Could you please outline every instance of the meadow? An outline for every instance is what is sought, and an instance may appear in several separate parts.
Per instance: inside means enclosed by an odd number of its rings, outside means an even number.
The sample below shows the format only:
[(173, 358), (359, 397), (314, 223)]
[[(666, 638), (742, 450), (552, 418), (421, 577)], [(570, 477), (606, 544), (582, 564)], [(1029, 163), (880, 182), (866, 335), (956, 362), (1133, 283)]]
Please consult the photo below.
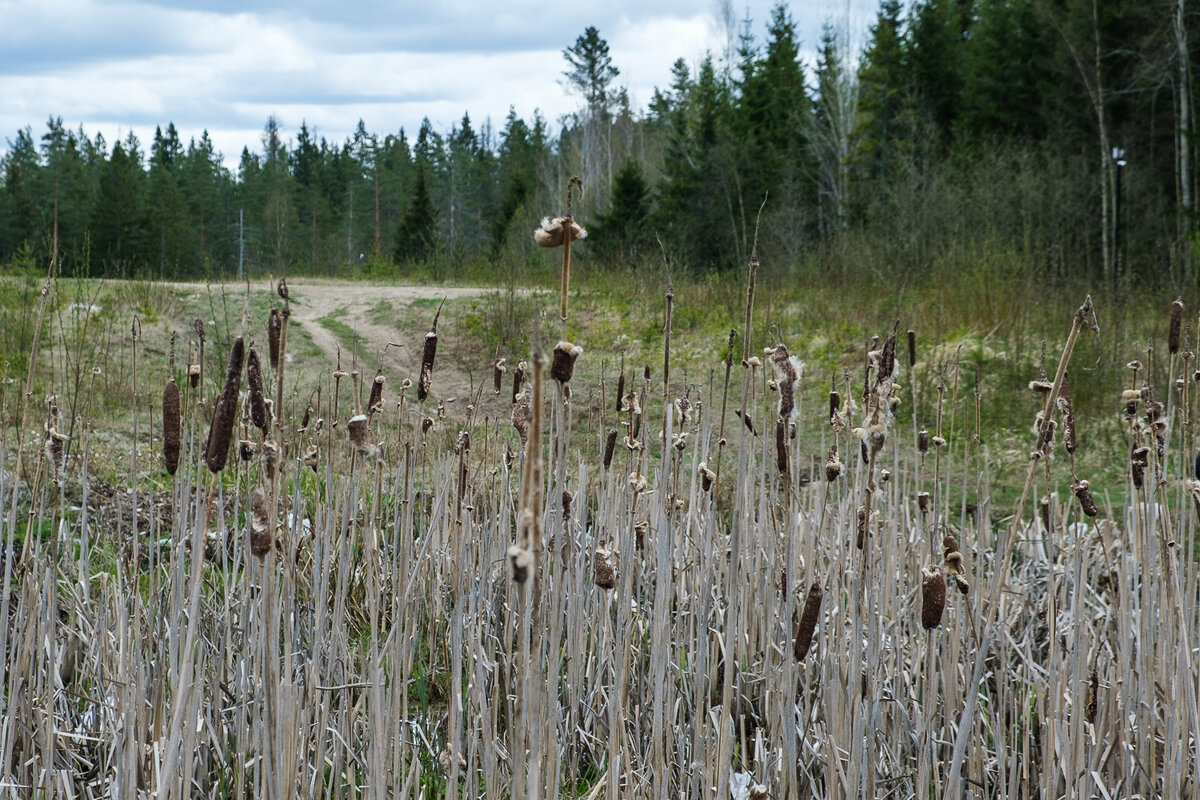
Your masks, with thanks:
[(1196, 404), (1200, 324), (1190, 298), (1098, 297), (982, 279), (941, 287), (801, 283), (754, 262), (740, 271), (702, 279), (631, 273), (559, 276), (555, 270), (503, 287), (409, 287), (271, 278), (220, 286), (29, 277), (0, 280), (2, 383), (0, 390), (0, 609), (0, 792), (10, 797), (665, 798), (1193, 796), (1200, 762), (1200, 706), (1197, 701)]

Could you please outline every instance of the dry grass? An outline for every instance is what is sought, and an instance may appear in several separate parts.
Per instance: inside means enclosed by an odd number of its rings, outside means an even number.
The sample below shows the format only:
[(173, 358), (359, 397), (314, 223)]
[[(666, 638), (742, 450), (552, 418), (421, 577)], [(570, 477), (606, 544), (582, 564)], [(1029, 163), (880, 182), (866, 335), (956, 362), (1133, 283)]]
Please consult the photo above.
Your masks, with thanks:
[[(89, 433), (60, 474), (45, 453), (48, 424), (18, 385), (3, 385), (0, 448), (2, 517), (0, 783), (11, 796), (220, 797), (721, 798), (735, 791), (770, 798), (936, 796), (1192, 796), (1196, 790), (1200, 735), (1194, 656), (1199, 586), (1194, 530), (1200, 485), (1184, 481), (1196, 444), (1187, 391), (1137, 385), (1126, 426), (1130, 452), (1145, 447), (1145, 481), (1118, 506), (1092, 488), (1095, 518), (1069, 494), (1083, 484), (1049, 422), (1037, 422), (1016, 516), (992, 519), (993, 461), (977, 435), (957, 437), (952, 415), (975, 413), (954, 367), (920, 372), (895, 355), (895, 328), (855, 377), (806, 383), (781, 340), (768, 342), (783, 394), (773, 394), (748, 336), (737, 367), (730, 336), (724, 385), (653, 384), (649, 369), (621, 381), (615, 404), (582, 368), (599, 346), (545, 382), (540, 353), (515, 372), (513, 409), (496, 370), (490, 390), (447, 407), (439, 398), (430, 337), (412, 375), (387, 375), (395, 396), (359, 365), (292, 363), (314, 383), (310, 401), (278, 386), (287, 356), (286, 313), (266, 319), (272, 369), (259, 390), (277, 398), (264, 430), (249, 430), (255, 454), (211, 472), (210, 420), (233, 421), (244, 403), (236, 344), (221, 394), (179, 384), (179, 468), (162, 493), (143, 474), (158, 452), (131, 452), (129, 486), (97, 502)], [(1028, 421), (1058, 419), (1072, 349), (1091, 323), (1088, 305), (1064, 326), (1060, 365), (1046, 392), (1028, 395)], [(934, 435), (904, 431), (892, 415), (902, 384), (921, 374), (938, 401)], [(971, 591), (946, 592), (944, 566)], [(1024, 509), (1034, 489), (1047, 500), (1032, 517)], [(1185, 374), (1187, 354), (1170, 353), (1172, 374)], [(220, 353), (208, 348), (203, 369), (220, 372)], [(1071, 424), (1085, 450), (1089, 419)], [(242, 338), (263, 333), (243, 314)]]

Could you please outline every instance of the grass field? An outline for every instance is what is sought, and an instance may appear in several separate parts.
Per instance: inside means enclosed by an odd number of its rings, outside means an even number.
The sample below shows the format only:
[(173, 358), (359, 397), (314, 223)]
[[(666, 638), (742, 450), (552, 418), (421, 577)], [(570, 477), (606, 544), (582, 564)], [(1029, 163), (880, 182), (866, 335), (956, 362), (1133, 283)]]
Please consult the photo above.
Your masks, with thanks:
[[(672, 285), (631, 274), (577, 276), (564, 322), (557, 287), (405, 287), (304, 280), (218, 286), (6, 279), (0, 282), (2, 577), (0, 788), (13, 796), (616, 798), (1192, 796), (1200, 763), (1197, 691), (1196, 440), (1197, 313), (1189, 301), (1173, 336), (1169, 298), (1088, 299), (996, 283), (880, 291), (796, 284), (764, 271)], [(262, 362), (262, 398), (235, 354), (253, 348)], [(169, 382), (177, 386), (179, 415), (163, 414)], [(168, 474), (164, 445), (179, 444), (178, 470)], [(571, 342), (584, 348), (566, 377)], [(274, 343), (271, 310), (286, 318)]]

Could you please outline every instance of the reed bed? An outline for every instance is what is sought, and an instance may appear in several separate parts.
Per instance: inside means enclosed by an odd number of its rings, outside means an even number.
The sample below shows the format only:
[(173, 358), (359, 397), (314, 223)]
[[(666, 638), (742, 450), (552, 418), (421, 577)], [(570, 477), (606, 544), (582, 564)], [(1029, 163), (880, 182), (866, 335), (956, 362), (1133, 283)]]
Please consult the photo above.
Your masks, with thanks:
[[(165, 427), (166, 451), (133, 453), (155, 462), (170, 490), (157, 493), (136, 471), (98, 515), (87, 436), (66, 472), (47, 455), (60, 425), (6, 384), (2, 404), (24, 410), (0, 439), (3, 554), (0, 641), (0, 794), (17, 797), (666, 798), (1194, 796), (1199, 762), (1196, 528), (1200, 484), (1192, 479), (1191, 353), (1167, 353), (1183, 385), (1148, 386), (1146, 369), (1112, 392), (1114, 410), (1124, 409), (1131, 461), (1125, 486), (1098, 492), (1076, 473), (1074, 447), (1088, 448), (1088, 420), (1074, 417), (1067, 388), (1072, 349), (1096, 319), (1090, 301), (1064, 323), (1058, 371), (1028, 392), (1029, 468), (1014, 516), (994, 519), (992, 461), (980, 438), (977, 397), (958, 396), (958, 366), (928, 365), (924, 392), (938, 396), (934, 434), (903, 426), (902, 383), (917, 375), (916, 333), (908, 331), (907, 358), (896, 358), (897, 326), (877, 340), (859, 369), (829, 383), (809, 378), (782, 330), (769, 342), (752, 342), (753, 288), (741, 330), (705, 386), (622, 368), (615, 401), (586, 365), (596, 348), (576, 329), (548, 355), (537, 335), (495, 358), (492, 386), (446, 412), (432, 367), (438, 324), (411, 323), (423, 357), (408, 376), (296, 361), (289, 371), (318, 375), (311, 399), (286, 399), (279, 371), (287, 361), (287, 305), (260, 321), (245, 316), (229, 353), (192, 338), (186, 374), (137, 375)], [(270, 372), (250, 347), (249, 392), (241, 392), (242, 347), (267, 330)], [(240, 409), (250, 457), (223, 457)], [(193, 365), (226, 378), (216, 396), (185, 379)], [(511, 399), (501, 385), (505, 361), (516, 365)], [(973, 437), (947, 421), (955, 415), (976, 420)]]

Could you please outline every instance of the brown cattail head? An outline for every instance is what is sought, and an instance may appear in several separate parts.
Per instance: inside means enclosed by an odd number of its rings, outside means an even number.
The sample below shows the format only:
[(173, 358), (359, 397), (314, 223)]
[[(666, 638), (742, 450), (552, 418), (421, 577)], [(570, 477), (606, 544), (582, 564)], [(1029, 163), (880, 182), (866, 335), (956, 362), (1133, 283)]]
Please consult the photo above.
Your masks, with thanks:
[(923, 428), (918, 433), (917, 445), (919, 453), (923, 455), (928, 452), (930, 444), (930, 435), (927, 429)]
[(253, 459), (256, 453), (256, 448), (254, 442), (248, 439), (241, 439), (239, 442), (239, 459), (244, 462), (248, 462)]
[(837, 444), (836, 443), (830, 448), (825, 468), (825, 474), (827, 482), (833, 482), (840, 476), (842, 469), (842, 464), (839, 457)]
[(1051, 516), (1052, 508), (1050, 496), (1042, 496), (1040, 503), (1040, 514), (1044, 529), (1048, 532), (1051, 528), (1051, 524), (1052, 520)]
[(1184, 307), (1181, 299), (1177, 299), (1172, 303), (1171, 308), (1168, 337), (1168, 349), (1170, 354), (1174, 355), (1179, 351), (1181, 335)]
[(201, 375), (201, 371), (200, 364), (197, 363), (189, 364), (188, 371), (189, 385), (194, 389), (198, 387)]
[(1083, 513), (1089, 517), (1095, 517), (1098, 513), (1098, 509), (1089, 487), (1088, 481), (1084, 480), (1075, 480), (1072, 486), (1072, 490), (1078, 499), (1080, 503)]
[(253, 491), (251, 498), (250, 548), (253, 554), (260, 558), (265, 557), (272, 549), (274, 542), (274, 531), (269, 518), (264, 491), (260, 488)]
[(945, 573), (952, 581), (960, 592), (965, 595), (969, 593), (969, 584), (966, 578), (962, 555), (956, 538), (950, 534), (946, 534), (943, 538), (943, 549)]
[(241, 376), (244, 357), (244, 344), (242, 338), (238, 337), (231, 348), (225, 383), (215, 407), (206, 447), (205, 462), (212, 473), (220, 472), (225, 466), (229, 450), (239, 397)]
[(431, 387), (431, 378), (437, 346), (438, 334), (434, 328), (425, 334), (420, 373), (417, 388), (417, 401), (424, 401), (428, 395)]
[(528, 365), (524, 360), (518, 362), (517, 366), (513, 373), (512, 394), (512, 403), (517, 403), (520, 395), (524, 380), (528, 371)]
[(857, 532), (856, 545), (859, 550), (864, 549), (866, 539), (869, 534), (868, 527), (868, 514), (865, 506), (860, 506), (857, 510), (856, 516), (857, 522)]
[(563, 490), (561, 496), (562, 512), (564, 520), (570, 520), (572, 517), (573, 503), (574, 494), (568, 490)]
[(790, 356), (786, 346), (780, 344), (773, 348), (769, 348), (763, 352), (768, 356), (777, 376), (780, 395), (779, 406), (779, 416), (785, 420), (791, 420), (795, 412), (795, 403), (794, 394), (805, 364), (795, 357)]
[(319, 450), (316, 444), (308, 446), (303, 456), (303, 464), (315, 473), (317, 469), (319, 458)]
[(814, 582), (809, 590), (797, 629), (794, 644), (794, 654), (797, 661), (804, 661), (811, 647), (816, 626), (820, 619), (820, 609), (823, 598), (823, 590), (819, 582)]
[(551, 378), (564, 384), (568, 383), (571, 379), (576, 359), (583, 353), (583, 347), (564, 340), (557, 343), (553, 352), (550, 374)]
[(606, 547), (604, 541), (593, 553), (593, 569), (594, 583), (598, 588), (610, 590), (616, 586), (616, 564), (615, 553)]
[(381, 368), (378, 369), (373, 381), (368, 403), (368, 413), (377, 413), (382, 412), (383, 400), (382, 394), (385, 381), (385, 377)]
[(368, 456), (373, 453), (373, 447), (369, 440), (368, 417), (364, 414), (359, 414), (354, 416), (349, 420), (347, 428), (349, 438), (356, 451), (361, 455)]
[(1085, 718), (1088, 724), (1094, 725), (1097, 711), (1098, 692), (1099, 686), (1097, 669), (1093, 667), (1090, 672), (1089, 681), (1085, 698)]
[(946, 584), (941, 568), (936, 565), (932, 565), (922, 570), (922, 599), (921, 620), (924, 630), (931, 630), (940, 626), (945, 606), (946, 596)]
[(831, 390), (829, 393), (829, 420), (831, 424), (835, 424), (840, 406), (841, 406), (841, 400), (839, 392), (835, 390)]
[(623, 408), (625, 393), (625, 383), (626, 379), (623, 371), (619, 376), (616, 398), (617, 396), (617, 411), (620, 412), (626, 409)]
[(701, 474), (702, 491), (709, 492), (717, 476), (715, 472), (708, 467), (706, 463), (699, 464), (699, 470)]
[(776, 419), (776, 446), (777, 468), (780, 474), (787, 475), (789, 470), (788, 457), (788, 424), (782, 416)]
[(306, 432), (310, 424), (312, 411), (313, 411), (311, 404), (307, 404), (303, 413), (300, 427), (297, 430), (297, 432)]
[(282, 322), (281, 316), (277, 308), (272, 308), (269, 314), (268, 327), (269, 360), (272, 371), (277, 373), (279, 368)]
[(618, 433), (617, 429), (610, 429), (607, 435), (603, 455), (603, 468), (607, 471), (610, 467), (615, 448)]
[(45, 441), (45, 451), (46, 459), (50, 467), (50, 472), (56, 481), (63, 466), (65, 452), (64, 443), (69, 437), (58, 431), (56, 427), (51, 426), (46, 430)]
[(923, 514), (928, 512), (930, 507), (930, 492), (922, 491), (917, 494), (918, 509)]
[(915, 330), (909, 329), (907, 333), (909, 367), (911, 368), (915, 365), (916, 359), (916, 341)]
[(175, 380), (170, 378), (164, 389), (162, 403), (163, 427), (163, 448), (164, 464), (169, 475), (173, 476), (177, 470), (180, 452), (181, 433), (180, 392)]
[(254, 348), (250, 347), (247, 356), (247, 367), (246, 365), (251, 420), (254, 426), (260, 430), (265, 431), (269, 421), (263, 390), (263, 384), (260, 360)]
[(503, 375), (506, 370), (505, 364), (506, 359), (502, 357), (497, 357), (493, 363), (493, 370), (494, 390), (495, 394), (499, 395), (502, 389), (502, 381)]

